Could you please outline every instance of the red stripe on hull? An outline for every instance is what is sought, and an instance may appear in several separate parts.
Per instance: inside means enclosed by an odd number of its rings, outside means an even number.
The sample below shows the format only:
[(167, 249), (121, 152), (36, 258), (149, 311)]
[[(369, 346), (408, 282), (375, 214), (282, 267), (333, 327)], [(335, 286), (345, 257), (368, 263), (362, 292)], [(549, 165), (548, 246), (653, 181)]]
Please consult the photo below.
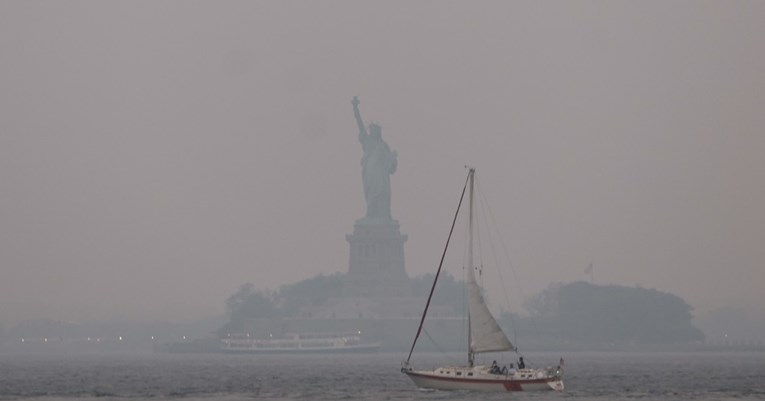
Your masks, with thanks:
[(502, 383), (506, 390), (509, 391), (521, 391), (523, 390), (520, 384), (516, 382), (507, 382), (507, 381)]

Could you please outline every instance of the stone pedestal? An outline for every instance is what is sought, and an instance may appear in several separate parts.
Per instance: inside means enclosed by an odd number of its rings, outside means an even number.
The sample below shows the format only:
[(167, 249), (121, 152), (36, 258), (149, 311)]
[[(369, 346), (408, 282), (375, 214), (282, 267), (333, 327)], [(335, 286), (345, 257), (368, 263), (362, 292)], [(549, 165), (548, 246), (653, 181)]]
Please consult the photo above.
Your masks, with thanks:
[(353, 234), (345, 235), (350, 246), (349, 267), (347, 279), (342, 290), (345, 296), (374, 297), (404, 297), (411, 296), (411, 290), (408, 277), (405, 269), (404, 246), (408, 236), (400, 233), (398, 221), (391, 219), (375, 219), (363, 218), (355, 222)]

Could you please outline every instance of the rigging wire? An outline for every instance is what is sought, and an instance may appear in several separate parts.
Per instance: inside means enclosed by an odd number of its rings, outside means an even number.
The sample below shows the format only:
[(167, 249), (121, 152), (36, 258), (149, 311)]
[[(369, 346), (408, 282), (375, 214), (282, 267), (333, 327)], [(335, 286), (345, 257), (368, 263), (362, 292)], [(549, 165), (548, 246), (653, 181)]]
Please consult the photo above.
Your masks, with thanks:
[[(519, 292), (522, 298), (526, 300), (526, 295), (520, 281), (517, 270), (510, 257), (499, 226), (484, 192), (481, 185), (477, 185), (479, 179), (476, 175), (475, 179), (476, 183), (476, 190), (479, 199), (478, 203), (483, 213), (481, 216), (489, 216), (488, 220), (492, 223), (487, 231), (494, 231), (499, 239), (499, 243), (508, 266), (509, 266)], [(499, 266), (499, 259), (496, 254), (496, 250), (490, 236), (488, 236), (490, 245), (496, 264), (496, 269), (499, 277), (506, 303), (509, 307), (511, 305), (505, 284)], [(516, 328), (517, 324), (514, 322), (512, 311), (508, 314), (513, 332), (515, 348), (513, 351), (520, 356), (524, 357), (525, 362), (529, 366), (535, 365), (535, 362), (519, 351), (518, 346), (518, 340)], [(537, 336), (541, 333), (535, 321), (532, 317), (529, 321), (532, 329)]]
[[(460, 337), (459, 339), (460, 343), (468, 342), (468, 333), (469, 329), (468, 324), (468, 315), (469, 311), (468, 302), (468, 291), (466, 285), (460, 285), (462, 298), (460, 303), (461, 323)], [(462, 272), (462, 283), (467, 283), (467, 270), (463, 265)], [(465, 252), (463, 249), (463, 253)]]
[[(480, 216), (488, 216), (488, 219), (492, 224), (487, 223), (488, 231), (494, 230), (499, 238), (499, 243), (502, 248), (507, 264), (510, 268), (522, 298), (526, 298), (516, 270), (510, 258), (503, 239), (501, 232), (485, 194), (482, 189), (482, 185), (476, 185), (479, 199), (479, 206), (483, 212)], [(499, 278), (506, 304), (510, 308), (512, 304), (509, 299), (506, 286), (501, 272), (499, 260), (494, 243), (491, 239), (491, 236), (488, 236), (490, 246), (496, 265), (495, 267)], [(513, 318), (512, 309), (508, 314), (513, 332), (515, 347), (515, 352), (519, 354), (518, 347), (517, 325)], [(478, 176), (474, 179), (478, 182)]]
[(468, 182), (474, 171), (471, 169), (466, 179), (454, 217), (452, 225), (449, 232), (436, 275), (435, 276), (420, 322), (416, 335), (405, 363), (408, 365), (410, 359), (418, 338), (422, 330), (425, 317), (432, 298), (435, 287), (443, 265), (443, 263), (454, 228), (467, 187)]
[(423, 331), (425, 335), (429, 338), (431, 342), (442, 355), (452, 363), (456, 364), (460, 363), (453, 357), (449, 356), (449, 353), (440, 347), (440, 346), (433, 338), (425, 328), (423, 328)]
[[(475, 228), (476, 239), (478, 247), (478, 260), (479, 258), (478, 266), (479, 266), (478, 270), (480, 281), (481, 288), (484, 289), (484, 278), (482, 273), (484, 265), (483, 258), (481, 235), (481, 224), (480, 213), (476, 213), (474, 220)], [(486, 296), (485, 291), (482, 291), (485, 298)], [(475, 185), (478, 191), (478, 186), (476, 183)], [(481, 199), (476, 199), (477, 202)]]

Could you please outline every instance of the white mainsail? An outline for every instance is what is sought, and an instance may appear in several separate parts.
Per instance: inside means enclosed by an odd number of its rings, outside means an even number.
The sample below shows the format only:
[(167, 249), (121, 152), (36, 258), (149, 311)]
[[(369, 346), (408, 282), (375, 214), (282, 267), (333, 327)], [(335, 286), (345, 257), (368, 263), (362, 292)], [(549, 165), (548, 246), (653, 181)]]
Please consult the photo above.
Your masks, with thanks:
[(468, 278), (467, 283), (469, 294), (469, 300), (468, 309), (469, 313), (470, 347), (471, 353), (497, 352), (501, 351), (514, 350), (513, 346), (504, 333), (489, 310), (481, 293), (480, 288), (477, 283), (474, 271), (473, 256), (473, 208), (474, 170), (471, 169), (469, 183), (470, 187), (469, 198), (469, 230), (468, 257)]
[(474, 353), (493, 352), (513, 350), (514, 348), (490, 312), (484, 300), (479, 287), (475, 279), (473, 268), (469, 268), (468, 279), (470, 324), (470, 350)]

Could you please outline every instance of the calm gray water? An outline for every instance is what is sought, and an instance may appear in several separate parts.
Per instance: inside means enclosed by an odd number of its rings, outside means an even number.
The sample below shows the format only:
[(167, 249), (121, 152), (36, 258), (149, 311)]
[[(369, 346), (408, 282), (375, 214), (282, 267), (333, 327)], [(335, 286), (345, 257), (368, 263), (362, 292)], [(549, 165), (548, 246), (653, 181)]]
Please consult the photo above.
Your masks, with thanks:
[[(450, 400), (476, 399), (497, 400), (510, 398), (528, 400), (570, 399), (585, 400), (746, 400), (765, 399), (765, 353), (614, 353), (573, 352), (562, 354), (566, 361), (566, 391), (562, 393), (473, 393), (418, 390), (399, 370), (403, 354), (272, 356), (210, 354), (141, 354), (0, 355), (0, 399), (43, 400), (181, 399), (186, 400)], [(463, 359), (461, 355), (421, 354), (412, 359), (416, 367), (430, 367), (441, 362), (447, 363)], [(526, 359), (539, 364), (557, 364), (560, 354), (528, 353)]]

